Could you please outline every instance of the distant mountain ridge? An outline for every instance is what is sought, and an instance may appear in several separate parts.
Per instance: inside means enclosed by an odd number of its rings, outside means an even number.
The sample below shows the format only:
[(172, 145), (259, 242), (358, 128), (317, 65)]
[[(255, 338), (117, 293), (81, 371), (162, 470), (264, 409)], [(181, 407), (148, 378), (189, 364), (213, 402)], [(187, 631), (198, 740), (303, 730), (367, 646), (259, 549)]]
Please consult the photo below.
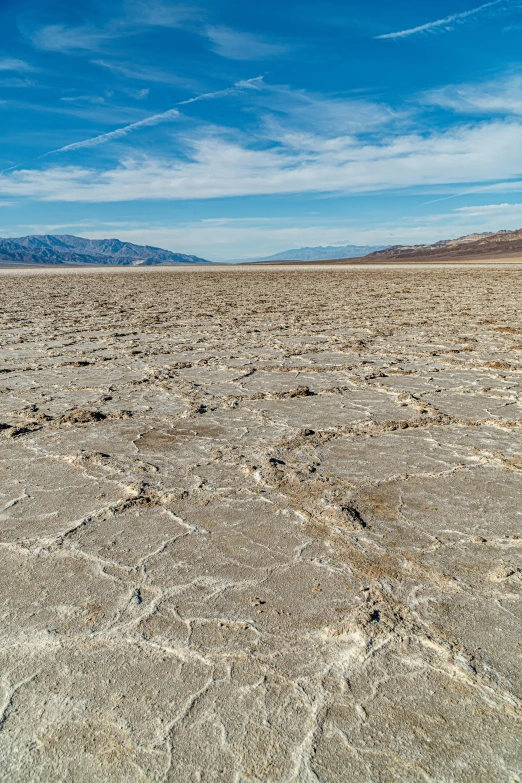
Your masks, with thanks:
[(93, 240), (69, 235), (35, 235), (18, 238), (0, 239), (0, 263), (12, 265), (79, 265), (142, 266), (180, 264), (207, 264), (211, 262), (193, 255), (187, 255), (149, 246), (142, 246), (116, 239)]
[[(295, 257), (296, 250), (268, 258), (264, 263), (314, 263), (324, 264), (369, 263), (396, 261), (420, 262), (427, 261), (451, 261), (489, 259), (493, 260), (514, 257), (522, 257), (522, 229), (512, 231), (504, 230), (496, 232), (484, 232), (471, 234), (452, 239), (440, 240), (433, 244), (413, 245), (394, 245), (372, 251), (366, 254), (353, 254), (329, 259), (319, 258), (317, 253), (313, 252), (313, 258), (300, 259)], [(305, 250), (317, 251), (317, 247)], [(293, 258), (281, 258), (291, 254)], [(259, 258), (258, 263), (263, 263)]]
[(514, 231), (502, 230), (496, 233), (490, 232), (476, 233), (449, 240), (442, 240), (430, 245), (396, 245), (368, 254), (367, 260), (436, 260), (507, 256), (517, 254), (522, 254), (522, 228)]
[(349, 257), (361, 257), (367, 255), (372, 252), (381, 250), (385, 247), (384, 245), (370, 246), (361, 246), (348, 244), (341, 246), (334, 246), (304, 247), (285, 251), (271, 256), (246, 259), (244, 260), (249, 262), (300, 261), (333, 260)]

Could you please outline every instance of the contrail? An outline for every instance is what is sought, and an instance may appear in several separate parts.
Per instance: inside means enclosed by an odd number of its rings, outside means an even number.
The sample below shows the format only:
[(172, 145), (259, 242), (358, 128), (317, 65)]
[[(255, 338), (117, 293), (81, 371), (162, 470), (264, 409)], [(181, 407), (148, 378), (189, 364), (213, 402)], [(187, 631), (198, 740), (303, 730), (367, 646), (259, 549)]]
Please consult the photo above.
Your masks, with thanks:
[(394, 39), (407, 37), (419, 33), (432, 30), (456, 22), (466, 19), (479, 13), (487, 9), (498, 5), (502, 3), (505, 4), (506, 0), (492, 0), (466, 12), (454, 14), (442, 19), (427, 23), (423, 25), (397, 32), (376, 36), (375, 39)]
[[(182, 115), (177, 108), (173, 108), (165, 112), (157, 114), (140, 121), (136, 122), (115, 130), (83, 141), (70, 144), (58, 149), (50, 151), (39, 157), (42, 158), (54, 154), (85, 148), (96, 146), (103, 143), (126, 136), (130, 132), (144, 127), (156, 125)], [(197, 101), (225, 96), (240, 92), (246, 89), (256, 89), (258, 84), (264, 80), (262, 76), (244, 81), (239, 81), (229, 88), (215, 92), (202, 94), (176, 104), (176, 106), (181, 106), (193, 103)]]
[(86, 147), (96, 146), (110, 140), (116, 139), (125, 136), (130, 132), (137, 129), (148, 126), (152, 126), (168, 120), (176, 116), (180, 116), (180, 112), (176, 109), (171, 109), (167, 111), (150, 117), (145, 119), (107, 133), (79, 142), (67, 145), (61, 148), (46, 153), (39, 157), (45, 157), (49, 155), (78, 149)]
[(203, 94), (178, 103), (177, 106), (185, 105), (202, 100), (220, 97), (240, 92), (246, 89), (256, 89), (257, 85), (263, 81), (263, 76), (259, 76), (245, 81), (240, 81), (236, 83), (231, 87), (220, 91)]
[[(489, 185), (479, 186), (443, 197), (427, 201), (421, 203), (421, 206), (429, 205), (456, 198), (468, 195), (473, 195), (477, 193), (487, 193), (493, 185)], [(494, 184), (501, 185), (510, 185), (514, 181), (510, 180), (507, 182), (499, 182)], [(515, 181), (515, 184), (520, 184), (520, 190), (522, 190), (522, 182)]]

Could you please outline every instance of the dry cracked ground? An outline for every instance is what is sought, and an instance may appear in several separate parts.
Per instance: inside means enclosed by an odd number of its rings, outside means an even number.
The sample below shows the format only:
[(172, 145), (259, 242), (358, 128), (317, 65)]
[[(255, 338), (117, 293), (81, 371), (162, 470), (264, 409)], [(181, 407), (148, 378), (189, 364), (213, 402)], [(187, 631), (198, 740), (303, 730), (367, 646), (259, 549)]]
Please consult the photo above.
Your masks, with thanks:
[(514, 783), (522, 779), (522, 360), (521, 267), (355, 268), (2, 273), (0, 568), (1, 572), (0, 776), (8, 782), (135, 783)]

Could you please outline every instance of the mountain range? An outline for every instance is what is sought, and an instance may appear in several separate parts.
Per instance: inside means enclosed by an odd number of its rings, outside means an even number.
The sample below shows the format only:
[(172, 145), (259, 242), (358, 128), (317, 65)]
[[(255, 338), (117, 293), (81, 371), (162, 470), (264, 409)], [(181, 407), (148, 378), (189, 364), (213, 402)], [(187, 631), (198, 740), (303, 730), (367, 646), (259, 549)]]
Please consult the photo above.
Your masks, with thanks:
[(154, 247), (137, 245), (115, 239), (92, 240), (69, 235), (38, 235), (19, 238), (0, 239), (0, 265), (104, 265), (141, 266), (183, 264), (207, 264), (211, 262), (193, 255), (177, 253)]
[[(192, 255), (177, 253), (155, 247), (137, 245), (115, 239), (94, 240), (68, 235), (36, 235), (24, 237), (0, 239), (0, 266), (64, 265), (69, 266), (89, 265), (138, 266), (211, 264), (208, 260)], [(522, 257), (522, 229), (512, 231), (474, 233), (454, 239), (442, 240), (432, 244), (380, 246), (361, 246), (355, 245), (307, 247), (285, 251), (265, 258), (246, 259), (243, 263), (285, 263), (296, 262), (341, 263), (355, 258), (365, 262), (390, 261), (424, 261), (463, 260), (477, 258), (499, 258), (517, 255)]]
[(415, 261), (442, 260), (457, 260), (510, 257), (515, 255), (522, 256), (522, 229), (512, 231), (503, 230), (496, 233), (488, 232), (471, 234), (455, 239), (443, 240), (430, 245), (395, 245), (369, 254), (365, 260), (372, 261), (380, 260), (384, 261), (401, 260)]
[[(512, 231), (502, 230), (496, 233), (492, 232), (474, 233), (453, 239), (441, 240), (433, 244), (411, 245), (395, 245), (377, 249), (368, 248), (368, 253), (351, 253), (345, 256), (326, 259), (315, 251), (328, 250), (328, 248), (303, 248), (302, 251), (312, 251), (303, 259), (301, 251), (290, 251), (268, 258), (262, 263), (305, 263), (310, 262), (322, 264), (364, 263), (398, 261), (418, 262), (429, 261), (452, 261), (480, 259), (499, 259), (513, 257), (522, 257), (522, 229)], [(347, 251), (353, 247), (363, 251), (361, 246), (346, 246)], [(262, 260), (255, 259), (258, 263)]]
[(244, 262), (259, 263), (265, 262), (288, 261), (305, 261), (328, 260), (335, 260), (350, 257), (352, 258), (365, 256), (375, 251), (379, 251), (385, 247), (384, 245), (370, 246), (362, 246), (347, 244), (348, 245), (336, 246), (303, 247), (296, 249), (287, 250), (271, 256), (245, 259)]

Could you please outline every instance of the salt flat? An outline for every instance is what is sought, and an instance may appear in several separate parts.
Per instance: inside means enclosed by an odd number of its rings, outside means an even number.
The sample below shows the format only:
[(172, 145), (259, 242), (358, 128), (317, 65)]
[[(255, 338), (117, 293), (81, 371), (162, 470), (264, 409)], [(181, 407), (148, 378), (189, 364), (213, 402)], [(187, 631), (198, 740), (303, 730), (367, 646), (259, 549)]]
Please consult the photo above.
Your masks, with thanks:
[(522, 770), (522, 266), (465, 265), (399, 267), (2, 271), (0, 384), (1, 560), (0, 772), (4, 781), (296, 783), (517, 783)]

